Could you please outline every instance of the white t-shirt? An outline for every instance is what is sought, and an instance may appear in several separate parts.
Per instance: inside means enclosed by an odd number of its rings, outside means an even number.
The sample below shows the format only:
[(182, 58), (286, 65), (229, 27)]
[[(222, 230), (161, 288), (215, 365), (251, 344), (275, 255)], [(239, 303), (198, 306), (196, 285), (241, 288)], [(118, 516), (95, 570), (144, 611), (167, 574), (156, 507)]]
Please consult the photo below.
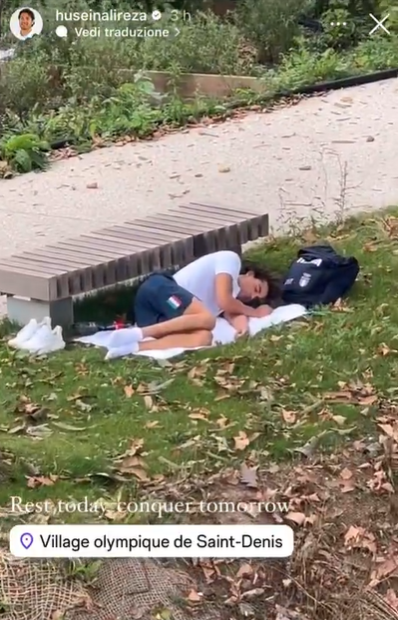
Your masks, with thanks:
[(33, 30), (26, 35), (22, 35), (21, 31), (18, 38), (21, 40), (24, 40), (32, 38), (35, 34), (35, 33)]
[(202, 257), (184, 267), (174, 275), (174, 279), (180, 286), (188, 291), (204, 304), (209, 311), (215, 316), (218, 316), (222, 311), (219, 307), (216, 300), (215, 279), (218, 274), (227, 274), (231, 276), (232, 280), (232, 294), (235, 299), (239, 295), (240, 289), (238, 282), (238, 278), (241, 270), (241, 259), (237, 253), (230, 251), (219, 251)]

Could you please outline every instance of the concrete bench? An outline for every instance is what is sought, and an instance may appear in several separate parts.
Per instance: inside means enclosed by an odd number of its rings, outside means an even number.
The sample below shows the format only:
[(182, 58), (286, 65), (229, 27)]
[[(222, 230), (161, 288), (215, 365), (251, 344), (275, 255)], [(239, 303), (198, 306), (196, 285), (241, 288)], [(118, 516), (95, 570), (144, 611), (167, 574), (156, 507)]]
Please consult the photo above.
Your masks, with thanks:
[(24, 325), (32, 318), (41, 319), (45, 316), (51, 316), (53, 324), (67, 326), (73, 322), (73, 298), (106, 287), (119, 284), (159, 270), (180, 267), (207, 253), (228, 249), (240, 252), (244, 243), (269, 235), (268, 215), (260, 215), (227, 207), (191, 203), (171, 209), (164, 213), (112, 226), (35, 250), (25, 252), (0, 260), (0, 292), (7, 297), (8, 319)]

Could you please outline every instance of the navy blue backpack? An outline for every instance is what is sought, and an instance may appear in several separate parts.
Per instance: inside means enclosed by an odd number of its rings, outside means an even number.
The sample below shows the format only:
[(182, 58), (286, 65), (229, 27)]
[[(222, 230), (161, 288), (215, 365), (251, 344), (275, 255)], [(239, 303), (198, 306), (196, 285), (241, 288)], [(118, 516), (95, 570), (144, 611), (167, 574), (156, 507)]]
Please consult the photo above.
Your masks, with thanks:
[(340, 256), (330, 245), (317, 245), (304, 248), (299, 251), (296, 259), (290, 266), (282, 287), (282, 297), (285, 304), (295, 303), (303, 305), (308, 308), (320, 305), (332, 304), (347, 294), (354, 284), (360, 270), (359, 264), (356, 258)]

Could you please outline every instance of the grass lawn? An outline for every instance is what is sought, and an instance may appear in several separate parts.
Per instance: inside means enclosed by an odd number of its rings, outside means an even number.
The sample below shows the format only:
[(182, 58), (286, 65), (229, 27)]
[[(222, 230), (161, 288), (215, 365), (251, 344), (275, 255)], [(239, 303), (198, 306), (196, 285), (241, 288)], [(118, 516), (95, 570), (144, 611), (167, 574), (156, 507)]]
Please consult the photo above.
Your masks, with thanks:
[[(160, 522), (157, 513), (116, 510), (115, 503), (148, 498), (159, 500), (215, 500), (278, 499), (289, 502), (288, 522), (298, 528), (294, 559), (273, 571), (274, 590), (268, 592), (272, 605), (283, 600), (306, 608), (307, 618), (361, 618), (348, 612), (359, 604), (353, 593), (371, 582), (373, 594), (361, 595), (361, 604), (398, 607), (394, 583), (397, 552), (394, 514), (398, 432), (398, 303), (398, 209), (381, 215), (353, 221), (318, 234), (345, 253), (355, 255), (361, 263), (361, 276), (348, 302), (250, 340), (158, 365), (134, 358), (105, 363), (103, 351), (74, 346), (46, 359), (31, 359), (7, 349), (5, 336), (0, 348), (0, 429), (1, 433), (0, 500), (3, 528), (18, 522), (88, 522), (99, 519), (114, 522)], [(79, 512), (24, 515), (10, 512), (10, 496), (20, 496), (24, 502), (101, 501), (103, 509), (96, 514)], [(274, 240), (254, 251), (253, 256), (280, 271), (288, 265), (298, 247), (315, 241), (317, 233), (312, 232), (303, 238)], [(232, 522), (236, 515), (163, 514), (163, 521), (189, 521)], [(337, 610), (336, 589), (341, 599)], [(205, 582), (212, 583), (208, 569)], [(274, 516), (282, 522), (287, 515)]]

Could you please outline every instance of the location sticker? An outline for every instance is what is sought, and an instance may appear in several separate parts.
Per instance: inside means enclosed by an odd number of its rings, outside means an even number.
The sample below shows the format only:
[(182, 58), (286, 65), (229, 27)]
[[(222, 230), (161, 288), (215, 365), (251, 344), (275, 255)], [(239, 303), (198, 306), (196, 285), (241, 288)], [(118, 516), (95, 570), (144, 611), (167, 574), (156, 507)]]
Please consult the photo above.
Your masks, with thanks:
[(23, 547), (27, 550), (30, 548), (33, 543), (33, 536), (29, 533), (25, 533), (21, 535), (20, 540), (21, 543)]

